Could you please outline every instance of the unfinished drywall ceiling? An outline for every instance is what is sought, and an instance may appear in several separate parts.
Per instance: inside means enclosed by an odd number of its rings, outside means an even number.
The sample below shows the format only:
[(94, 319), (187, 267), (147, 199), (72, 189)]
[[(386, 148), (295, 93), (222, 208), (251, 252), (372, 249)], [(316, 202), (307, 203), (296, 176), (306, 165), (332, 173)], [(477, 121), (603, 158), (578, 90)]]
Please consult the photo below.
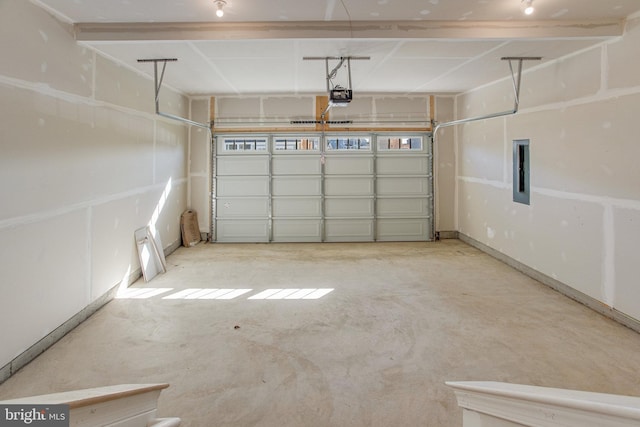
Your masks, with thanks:
[(449, 1), (383, 0), (372, 2), (366, 0), (318, 1), (280, 0), (274, 3), (255, 0), (228, 0), (223, 18), (215, 17), (215, 4), (209, 0), (164, 2), (161, 8), (152, 0), (120, 1), (115, 8), (113, 2), (102, 0), (33, 0), (65, 22), (74, 24), (74, 31), (79, 42), (146, 75), (152, 75), (151, 65), (136, 63), (139, 58), (176, 57), (179, 62), (169, 64), (164, 82), (169, 86), (190, 95), (275, 93), (292, 94), (317, 93), (325, 90), (325, 71), (322, 62), (303, 61), (303, 56), (367, 55), (370, 59), (353, 65), (353, 89), (360, 92), (427, 93), (458, 93), (509, 76), (508, 66), (499, 60), (503, 56), (542, 56), (546, 62), (621, 35), (624, 18), (640, 9), (640, 4), (635, 0), (608, 2), (593, 0), (535, 0), (536, 12), (532, 17), (523, 16), (520, 0)]

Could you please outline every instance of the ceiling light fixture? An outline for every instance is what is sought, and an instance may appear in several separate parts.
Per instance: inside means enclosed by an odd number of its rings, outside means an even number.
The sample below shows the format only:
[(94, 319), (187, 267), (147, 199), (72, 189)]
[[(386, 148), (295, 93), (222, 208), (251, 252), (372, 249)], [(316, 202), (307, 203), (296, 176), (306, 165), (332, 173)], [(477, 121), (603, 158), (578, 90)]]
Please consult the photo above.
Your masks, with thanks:
[(527, 15), (531, 15), (533, 14), (535, 10), (532, 4), (533, 2), (533, 0), (522, 0), (522, 2), (525, 6), (524, 13)]
[(214, 0), (214, 4), (215, 3), (217, 7), (216, 14), (219, 17), (223, 17), (224, 13), (224, 11), (223, 9), (226, 4), (226, 1), (224, 0)]

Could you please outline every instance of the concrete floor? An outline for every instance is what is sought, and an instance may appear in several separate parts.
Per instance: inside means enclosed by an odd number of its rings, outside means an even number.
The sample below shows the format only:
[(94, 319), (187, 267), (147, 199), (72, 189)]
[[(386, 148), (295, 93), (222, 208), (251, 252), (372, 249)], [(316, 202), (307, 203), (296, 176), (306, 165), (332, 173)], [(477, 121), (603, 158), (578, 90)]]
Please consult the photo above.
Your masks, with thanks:
[[(115, 299), (1, 386), (0, 399), (123, 383), (169, 382), (171, 386), (160, 397), (159, 416), (181, 416), (184, 427), (227, 426), (462, 426), (462, 416), (452, 391), (443, 383), (448, 380), (490, 380), (640, 396), (640, 335), (545, 287), (458, 240), (431, 243), (323, 244), (201, 244), (193, 248), (181, 248), (168, 258), (169, 271), (146, 284), (139, 280), (133, 287), (174, 289), (146, 299)], [(332, 292), (319, 299), (247, 299), (270, 288), (333, 288)], [(162, 299), (178, 290), (190, 288), (253, 289), (233, 299)]]

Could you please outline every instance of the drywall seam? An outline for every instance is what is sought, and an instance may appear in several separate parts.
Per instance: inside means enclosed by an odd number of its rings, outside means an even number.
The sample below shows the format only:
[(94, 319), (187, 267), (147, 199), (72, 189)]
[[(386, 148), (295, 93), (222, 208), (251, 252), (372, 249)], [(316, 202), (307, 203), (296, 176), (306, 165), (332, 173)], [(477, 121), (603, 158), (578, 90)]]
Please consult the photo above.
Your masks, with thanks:
[[(531, 187), (531, 192), (555, 198), (581, 201), (599, 204), (605, 207), (609, 206), (636, 210), (640, 210), (640, 200), (614, 198), (606, 196), (601, 196), (583, 193), (569, 192), (539, 187)], [(458, 176), (458, 180), (465, 182), (480, 184), (486, 185), (501, 189), (511, 189), (511, 182), (505, 182), (480, 178), (463, 176)]]
[(156, 176), (156, 168), (157, 146), (157, 123), (154, 119), (153, 126), (153, 141), (152, 150), (153, 154), (152, 159), (152, 181), (155, 185), (157, 183)]
[[(300, 85), (300, 81), (298, 76), (303, 75), (300, 71), (299, 66), (299, 61), (294, 61), (294, 67), (292, 71), (294, 77), (293, 84), (293, 93), (297, 95), (299, 93)], [(293, 58), (299, 58), (305, 56), (300, 53), (300, 42), (297, 40), (293, 40)]]
[[(432, 162), (433, 168), (432, 172), (433, 188), (433, 213), (434, 217), (433, 226), (436, 233), (440, 227), (440, 218), (441, 216), (437, 211), (440, 205), (440, 182), (439, 151), (438, 144), (435, 143), (435, 136), (433, 133), (431, 138), (432, 148)], [(437, 105), (438, 101), (437, 96), (434, 99), (434, 110), (437, 111), (438, 109)], [(375, 100), (374, 102), (374, 109), (375, 107)], [(435, 111), (433, 116), (435, 117)]]
[[(101, 56), (109, 61), (114, 63), (136, 74), (137, 75), (153, 82), (154, 79), (152, 75), (144, 72), (127, 63), (120, 60), (114, 57), (96, 49), (91, 44), (81, 41), (77, 41), (78, 45), (88, 49)], [(164, 84), (163, 83), (163, 87), (167, 87), (176, 93), (183, 96), (188, 96), (188, 94), (170, 85)]]
[[(190, 174), (190, 177), (197, 177), (208, 178), (209, 176), (210, 175), (206, 172), (194, 172)], [(209, 166), (208, 163), (207, 166)]]
[[(502, 49), (512, 41), (505, 41), (479, 55), (472, 57), (453, 67), (449, 69), (444, 73), (435, 78), (430, 80), (426, 83), (422, 84), (415, 89), (408, 93), (409, 94), (419, 92), (421, 88), (431, 85), (441, 79), (447, 76), (475, 61), (489, 55), (498, 50)], [(452, 59), (456, 57), (452, 57), (448, 59)]]
[[(458, 126), (453, 126), (454, 152), (454, 176), (457, 177), (459, 176), (459, 136)], [(459, 183), (458, 179), (454, 179), (454, 227), (456, 230), (460, 230), (459, 223)], [(458, 119), (458, 97), (454, 97), (453, 104), (454, 119)]]
[(537, 281), (580, 303), (593, 310), (635, 331), (640, 333), (640, 319), (633, 318), (611, 307), (606, 305), (602, 302), (575, 289), (512, 258), (496, 249), (484, 244), (461, 232), (458, 232), (458, 238), (462, 241), (499, 260)]
[(600, 77), (601, 75), (600, 89), (599, 93), (606, 93), (608, 89), (609, 72), (608, 51), (608, 45), (606, 44), (601, 47), (601, 70)]
[[(18, 79), (2, 75), (0, 75), (0, 85), (28, 90), (44, 95), (75, 104), (80, 104), (92, 106), (105, 106), (108, 104), (94, 100), (89, 97), (74, 94), (53, 88), (45, 83), (36, 83)], [(138, 110), (131, 110), (132, 112)]]
[[(90, 97), (78, 95), (53, 88), (45, 83), (36, 83), (2, 75), (0, 75), (0, 85), (5, 84), (6, 86), (19, 88), (39, 93), (53, 98), (71, 103), (91, 106), (96, 107), (109, 108), (116, 111), (135, 116), (155, 120), (159, 119), (166, 123), (175, 123), (175, 121), (158, 115), (154, 113), (142, 111), (132, 108), (106, 102), (95, 99), (96, 75), (96, 53), (94, 53), (92, 92)], [(174, 91), (178, 95), (188, 98), (186, 94), (167, 85), (163, 85)], [(149, 77), (137, 71), (137, 73), (147, 78)], [(107, 57), (107, 59), (117, 62), (116, 60)]]
[(593, 103), (602, 102), (616, 99), (622, 97), (640, 94), (640, 86), (635, 86), (637, 87), (614, 89), (609, 89), (604, 92), (599, 92), (593, 95), (568, 101), (554, 103), (550, 103), (543, 105), (534, 107), (522, 108), (518, 114), (528, 114), (540, 112), (561, 110), (567, 108), (585, 105)]
[(333, 13), (335, 9), (336, 0), (328, 0), (326, 4), (325, 14), (324, 19), (326, 21), (330, 21), (334, 19), (333, 17)]
[[(615, 37), (570, 53), (561, 57), (552, 59), (547, 62), (543, 62), (537, 65), (535, 65), (523, 71), (523, 78), (528, 74), (550, 66), (552, 66), (559, 62), (563, 61), (582, 54), (591, 50), (599, 49), (602, 45), (619, 41), (622, 36)], [(457, 94), (456, 96), (464, 96), (484, 89), (500, 83), (504, 81), (508, 81), (512, 78), (509, 76), (505, 76), (504, 78), (498, 79)]]
[(509, 158), (509, 151), (510, 146), (509, 142), (507, 135), (508, 135), (507, 120), (506, 118), (503, 118), (503, 156), (504, 154), (503, 163), (503, 182), (508, 185), (509, 181), (509, 166), (512, 162)]
[[(60, 216), (103, 204), (150, 192), (162, 190), (166, 187), (166, 183), (161, 183), (153, 185), (142, 187), (136, 189), (101, 197), (94, 199), (73, 204), (66, 205), (62, 207), (27, 215), (20, 216), (2, 220), (0, 220), (0, 230), (6, 228), (31, 224)], [(176, 184), (185, 184), (188, 178), (178, 178), (173, 181)]]
[[(192, 137), (192, 126), (188, 126), (187, 131), (187, 164), (186, 177), (191, 178), (191, 159)], [(192, 196), (191, 195), (191, 179), (187, 179), (187, 207), (191, 207)], [(192, 101), (189, 97), (188, 104), (188, 116), (190, 120), (193, 120), (192, 113)]]
[[(578, 193), (568, 192), (536, 187), (532, 187), (530, 191), (534, 194), (539, 194), (563, 200), (572, 200), (596, 204), (602, 207), (604, 211), (603, 216), (603, 229), (602, 266), (601, 289), (602, 302), (612, 308), (616, 308), (615, 295), (616, 280), (615, 275), (615, 239), (614, 208), (620, 208), (631, 209), (640, 211), (640, 201), (631, 199), (622, 199)], [(468, 177), (459, 177), (460, 181), (486, 185), (501, 189), (507, 189), (511, 188), (511, 184), (490, 180)]]
[(481, 178), (458, 176), (458, 180), (466, 182), (474, 183), (491, 186), (496, 188), (503, 189), (511, 189), (511, 183), (507, 182), (492, 180)]
[(95, 50), (94, 52), (93, 50), (92, 57), (93, 64), (92, 69), (92, 86), (91, 90), (92, 90), (91, 98), (95, 103), (96, 99), (96, 93), (97, 71), (97, 58)]
[(537, 187), (532, 187), (531, 191), (539, 194), (557, 198), (590, 202), (594, 203), (598, 203), (604, 206), (610, 205), (614, 207), (624, 208), (636, 210), (640, 210), (640, 200), (628, 199), (624, 199), (581, 193), (569, 192)]
[(225, 73), (222, 73), (215, 63), (206, 55), (191, 42), (187, 42), (187, 44), (195, 54), (199, 56), (211, 69), (211, 70), (217, 74), (216, 79), (220, 80), (230, 88), (236, 95), (240, 95), (240, 91), (228, 80), (225, 77)]
[(86, 230), (85, 228), (86, 236), (86, 250), (85, 254), (86, 260), (86, 275), (85, 279), (87, 286), (85, 287), (86, 291), (86, 296), (85, 294), (86, 301), (91, 301), (93, 294), (93, 279), (92, 281), (93, 274), (92, 270), (93, 266), (92, 248), (93, 240), (92, 229), (93, 221), (92, 223), (93, 209), (91, 205), (86, 208)]
[[(561, 102), (549, 103), (543, 105), (531, 107), (521, 107), (519, 110), (518, 115), (531, 114), (541, 112), (562, 110), (568, 108), (612, 100), (626, 96), (636, 95), (640, 93), (640, 86), (633, 87), (622, 88), (601, 90), (595, 94), (584, 97)], [(460, 95), (455, 97), (458, 101)]]
[(611, 307), (615, 307), (615, 245), (615, 230), (613, 206), (605, 204), (603, 218), (603, 236), (602, 259), (602, 287), (601, 291), (603, 302)]
[(35, 83), (6, 76), (0, 74), (0, 85), (27, 90), (59, 100), (74, 104), (85, 105), (92, 107), (109, 109), (129, 115), (152, 120), (160, 120), (166, 123), (176, 123), (172, 120), (162, 118), (150, 112), (146, 112), (123, 106), (93, 99), (89, 97), (78, 95), (52, 88), (48, 84), (40, 83)]
[(64, 14), (50, 7), (39, 0), (30, 0), (31, 3), (44, 10), (58, 20), (71, 25), (75, 24), (73, 20)]

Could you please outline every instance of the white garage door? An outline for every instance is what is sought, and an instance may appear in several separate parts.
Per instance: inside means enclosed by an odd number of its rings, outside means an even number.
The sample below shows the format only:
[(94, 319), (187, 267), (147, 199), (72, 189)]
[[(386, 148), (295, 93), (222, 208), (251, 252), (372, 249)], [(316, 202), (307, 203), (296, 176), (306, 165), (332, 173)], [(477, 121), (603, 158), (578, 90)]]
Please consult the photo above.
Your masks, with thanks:
[(428, 135), (318, 134), (295, 136), (268, 135), (262, 136), (216, 136), (216, 157), (214, 175), (214, 240), (221, 242), (312, 242), (403, 241), (432, 240), (432, 177), (430, 139)]

